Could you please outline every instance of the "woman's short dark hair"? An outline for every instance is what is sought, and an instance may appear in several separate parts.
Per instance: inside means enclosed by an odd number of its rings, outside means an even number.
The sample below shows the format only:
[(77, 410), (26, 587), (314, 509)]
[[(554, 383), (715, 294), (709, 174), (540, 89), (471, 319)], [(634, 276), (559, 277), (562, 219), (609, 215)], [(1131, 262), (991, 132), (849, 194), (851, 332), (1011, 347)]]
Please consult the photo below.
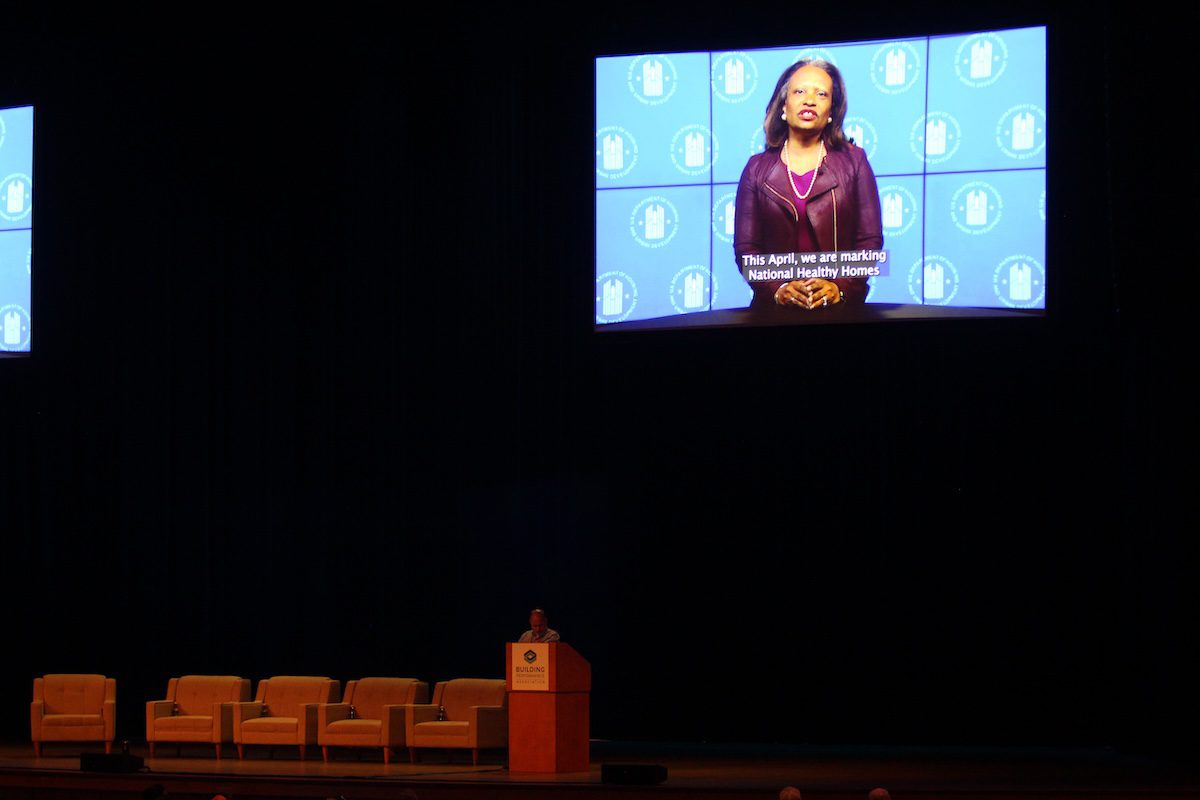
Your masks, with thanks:
[(766, 108), (764, 127), (767, 146), (771, 148), (781, 147), (787, 139), (789, 131), (788, 123), (781, 117), (787, 97), (788, 84), (792, 75), (801, 68), (808, 66), (820, 68), (830, 76), (832, 83), (831, 114), (832, 120), (823, 128), (822, 137), (828, 149), (837, 151), (849, 143), (842, 128), (847, 108), (846, 83), (837, 67), (822, 59), (804, 58), (786, 68), (777, 82), (774, 93)]

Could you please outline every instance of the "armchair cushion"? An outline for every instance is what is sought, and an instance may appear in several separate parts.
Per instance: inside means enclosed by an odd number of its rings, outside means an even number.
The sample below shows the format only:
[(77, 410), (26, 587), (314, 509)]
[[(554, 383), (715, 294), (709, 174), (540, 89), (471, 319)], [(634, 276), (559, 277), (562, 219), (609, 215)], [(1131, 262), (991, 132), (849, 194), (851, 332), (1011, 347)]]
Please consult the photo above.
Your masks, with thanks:
[(298, 717), (279, 717), (271, 716), (257, 718), (243, 721), (242, 726), (243, 736), (254, 734), (287, 734), (295, 738), (298, 727)]

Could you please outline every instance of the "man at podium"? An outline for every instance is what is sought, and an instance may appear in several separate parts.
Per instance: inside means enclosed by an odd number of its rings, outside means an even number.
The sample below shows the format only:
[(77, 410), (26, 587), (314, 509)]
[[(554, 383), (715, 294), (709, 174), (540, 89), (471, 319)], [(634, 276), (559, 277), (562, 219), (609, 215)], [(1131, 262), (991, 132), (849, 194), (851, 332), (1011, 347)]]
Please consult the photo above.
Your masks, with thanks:
[(539, 608), (531, 609), (529, 620), (530, 629), (521, 635), (517, 642), (522, 643), (546, 643), (561, 641), (558, 633), (548, 627), (548, 621), (545, 611)]

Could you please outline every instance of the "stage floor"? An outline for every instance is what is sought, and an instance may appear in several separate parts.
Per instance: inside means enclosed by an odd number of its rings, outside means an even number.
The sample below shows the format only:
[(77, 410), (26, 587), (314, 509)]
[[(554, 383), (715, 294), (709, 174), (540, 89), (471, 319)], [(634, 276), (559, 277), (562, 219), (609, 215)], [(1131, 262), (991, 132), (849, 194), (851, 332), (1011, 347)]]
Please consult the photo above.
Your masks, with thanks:
[[(234, 800), (253, 798), (420, 798), (475, 798), (482, 800), (535, 797), (544, 800), (573, 797), (638, 799), (642, 797), (743, 798), (773, 800), (782, 786), (797, 785), (806, 800), (862, 798), (876, 785), (890, 789), (894, 798), (986, 798), (990, 800), (1049, 798), (1155, 799), (1200, 798), (1200, 769), (1160, 760), (1123, 755), (1108, 750), (826, 747), (592, 742), (592, 767), (587, 773), (540, 775), (509, 773), (501, 761), (503, 753), (484, 754), (479, 766), (472, 766), (468, 753), (425, 752), (422, 763), (383, 763), (379, 751), (339, 750), (328, 764), (317, 757), (301, 762), (293, 748), (277, 748), (270, 758), (265, 747), (251, 749), (248, 759), (214, 758), (210, 747), (185, 744), (179, 757), (172, 746), (159, 746), (159, 757), (146, 759), (146, 772), (115, 776), (79, 771), (79, 749), (100, 752), (95, 748), (50, 744), (37, 759), (29, 743), (0, 744), (0, 798), (140, 798), (144, 789), (160, 783), (174, 800), (211, 797), (218, 792)], [(661, 764), (669, 770), (666, 783), (649, 787), (605, 785), (601, 781), (601, 764)], [(145, 747), (133, 745), (131, 752), (146, 757)]]

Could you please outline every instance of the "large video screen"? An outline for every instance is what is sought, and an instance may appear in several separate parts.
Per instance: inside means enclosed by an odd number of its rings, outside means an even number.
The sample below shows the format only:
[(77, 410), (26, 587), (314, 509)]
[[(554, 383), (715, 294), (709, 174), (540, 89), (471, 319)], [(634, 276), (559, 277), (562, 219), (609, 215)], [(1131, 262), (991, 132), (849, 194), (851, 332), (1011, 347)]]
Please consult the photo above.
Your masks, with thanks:
[(33, 108), (29, 106), (0, 108), (0, 356), (29, 353), (31, 349), (32, 204), (33, 142)]
[[(627, 55), (596, 58), (595, 193), (595, 321), (597, 329), (873, 320), (957, 316), (1039, 316), (1046, 309), (1046, 31), (1044, 26), (952, 35), (738, 51)], [(779, 307), (754, 315), (745, 252), (756, 252), (747, 240), (761, 233), (766, 215), (793, 215), (800, 243), (792, 233), (759, 237), (772, 243), (771, 252), (852, 251), (872, 266), (857, 295), (840, 279), (815, 307)], [(824, 150), (816, 172), (805, 178), (774, 164), (784, 152), (767, 141), (768, 104), (786, 122), (789, 83), (783, 75), (795, 64), (812, 59), (835, 67), (844, 82), (845, 111), (839, 125), (852, 146)], [(754, 276), (799, 277), (802, 264), (777, 260)], [(832, 213), (841, 241), (824, 232)], [(755, 176), (762, 202), (749, 197)], [(871, 174), (874, 186), (851, 186)]]

